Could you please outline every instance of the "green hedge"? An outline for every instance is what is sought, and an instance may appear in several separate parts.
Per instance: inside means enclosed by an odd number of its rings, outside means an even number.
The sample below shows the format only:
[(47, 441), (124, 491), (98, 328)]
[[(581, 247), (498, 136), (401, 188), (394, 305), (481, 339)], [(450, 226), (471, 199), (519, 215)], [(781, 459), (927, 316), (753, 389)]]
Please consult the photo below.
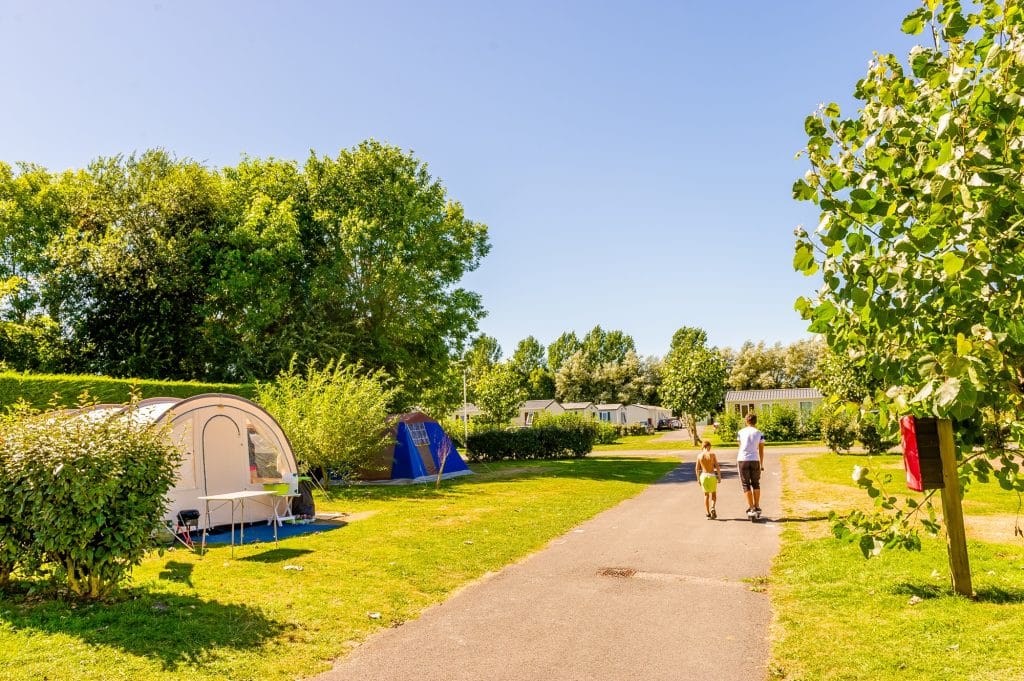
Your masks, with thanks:
[(568, 429), (551, 426), (542, 426), (515, 430), (491, 430), (475, 433), (470, 433), (466, 450), (470, 462), (483, 461), (570, 458), (583, 457), (592, 450), (594, 442), (594, 432), (588, 430)]
[(249, 384), (212, 384), (194, 382), (133, 379), (116, 379), (103, 376), (81, 375), (55, 375), (8, 372), (0, 372), (0, 411), (23, 399), (36, 409), (46, 409), (56, 393), (59, 406), (75, 406), (81, 393), (86, 390), (92, 398), (102, 403), (128, 403), (133, 385), (138, 390), (142, 399), (150, 397), (175, 397), (184, 398), (203, 393), (228, 393), (251, 399), (255, 396), (254, 386)]

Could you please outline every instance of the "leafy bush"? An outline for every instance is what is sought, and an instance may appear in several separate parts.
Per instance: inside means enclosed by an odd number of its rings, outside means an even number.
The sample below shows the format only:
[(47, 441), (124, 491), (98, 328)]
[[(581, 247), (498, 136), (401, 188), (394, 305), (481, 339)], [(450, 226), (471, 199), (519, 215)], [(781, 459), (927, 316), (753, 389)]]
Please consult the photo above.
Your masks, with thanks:
[(470, 434), (466, 451), (469, 461), (517, 460), (567, 458), (576, 458), (584, 456), (592, 450), (594, 442), (594, 433), (586, 428), (570, 429), (553, 426), (540, 426), (514, 430), (493, 429)]
[(835, 411), (827, 406), (824, 406), (821, 413), (821, 436), (825, 445), (834, 453), (848, 452), (854, 443), (856, 433), (850, 418), (843, 409)]
[(619, 428), (611, 423), (598, 420), (594, 422), (596, 426), (595, 444), (612, 444), (616, 442), (620, 436)]
[(468, 430), (463, 424), (461, 419), (448, 417), (438, 420), (438, 422), (449, 436), (454, 444), (460, 451), (465, 449), (466, 431), (471, 435), (477, 433), (491, 430), (495, 427), (483, 421), (475, 419), (470, 419), (468, 423)]
[(253, 399), (255, 394), (254, 386), (246, 384), (218, 384), (178, 381), (166, 381), (131, 379), (119, 379), (93, 375), (59, 375), (0, 372), (0, 408), (13, 405), (22, 399), (37, 409), (46, 409), (55, 403), (60, 406), (76, 406), (79, 402), (79, 396), (86, 392), (98, 402), (121, 404), (129, 402), (134, 390), (140, 398), (155, 397), (174, 397), (185, 398), (200, 394), (213, 392), (231, 394)]
[(875, 424), (863, 419), (857, 426), (856, 434), (856, 438), (863, 446), (868, 453), (873, 455), (887, 452), (891, 448), (897, 443), (893, 440), (885, 437), (880, 433)]
[(800, 438), (806, 440), (819, 440), (822, 436), (822, 430), (821, 426), (822, 418), (822, 406), (820, 405), (807, 414), (801, 414), (800, 429)]
[(288, 436), (299, 465), (307, 470), (333, 470), (344, 477), (370, 465), (371, 461), (386, 445), (390, 437), (388, 429), (388, 405), (396, 390), (387, 386), (388, 378), (382, 371), (364, 373), (360, 364), (346, 365), (342, 360), (329, 362), (321, 369), (311, 362), (304, 375), (298, 372), (293, 358), (288, 370), (278, 375), (273, 383), (257, 383), (257, 401), (276, 419)]
[(736, 412), (731, 410), (723, 413), (716, 417), (715, 423), (716, 427), (716, 432), (720, 440), (724, 443), (733, 443), (737, 441), (738, 436), (738, 432), (741, 427), (741, 418)]
[(769, 442), (780, 442), (793, 441), (800, 438), (800, 429), (799, 414), (793, 406), (786, 404), (776, 404), (761, 410), (757, 412), (758, 420), (757, 427)]
[(78, 597), (97, 599), (109, 594), (151, 546), (153, 530), (159, 525), (166, 508), (166, 495), (174, 482), (181, 455), (164, 431), (119, 414), (104, 418), (84, 416), (73, 411), (43, 413), (21, 406), (0, 419), (0, 527), (0, 576), (5, 581), (15, 566), (28, 576), (37, 576), (47, 567)]
[(630, 424), (620, 424), (613, 426), (617, 429), (618, 436), (632, 436), (645, 435), (650, 433), (650, 429), (646, 423), (634, 423)]

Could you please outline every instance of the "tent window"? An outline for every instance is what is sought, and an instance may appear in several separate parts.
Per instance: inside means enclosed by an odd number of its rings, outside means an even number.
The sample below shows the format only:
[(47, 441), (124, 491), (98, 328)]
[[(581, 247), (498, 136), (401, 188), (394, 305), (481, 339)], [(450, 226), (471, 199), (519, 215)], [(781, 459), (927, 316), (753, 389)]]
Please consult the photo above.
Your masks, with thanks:
[(408, 427), (414, 444), (418, 446), (421, 445), (425, 445), (430, 444), (425, 426), (423, 423), (410, 423), (406, 425)]
[(277, 482), (283, 479), (282, 470), (287, 468), (283, 454), (272, 436), (266, 433), (262, 425), (247, 421), (246, 426), (250, 474), (250, 478), (252, 483), (271, 482)]

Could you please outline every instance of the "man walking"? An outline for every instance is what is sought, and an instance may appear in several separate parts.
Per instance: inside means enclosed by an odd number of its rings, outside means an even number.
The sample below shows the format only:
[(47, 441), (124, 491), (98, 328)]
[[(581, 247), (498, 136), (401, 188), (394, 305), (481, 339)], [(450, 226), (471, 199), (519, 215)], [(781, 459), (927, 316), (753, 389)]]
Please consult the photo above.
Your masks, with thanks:
[(737, 466), (742, 487), (747, 503), (747, 516), (753, 519), (760, 516), (760, 479), (764, 466), (764, 434), (756, 428), (757, 418), (755, 413), (751, 412), (745, 418), (746, 426), (738, 432), (739, 448), (737, 459)]

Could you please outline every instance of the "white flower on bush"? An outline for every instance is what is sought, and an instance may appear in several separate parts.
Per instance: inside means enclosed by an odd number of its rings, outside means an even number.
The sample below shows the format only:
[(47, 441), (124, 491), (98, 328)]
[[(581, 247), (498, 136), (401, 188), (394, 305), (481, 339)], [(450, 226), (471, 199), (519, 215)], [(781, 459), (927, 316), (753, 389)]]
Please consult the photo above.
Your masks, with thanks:
[(868, 469), (859, 465), (855, 465), (853, 469), (852, 478), (854, 482), (859, 484), (868, 474)]

